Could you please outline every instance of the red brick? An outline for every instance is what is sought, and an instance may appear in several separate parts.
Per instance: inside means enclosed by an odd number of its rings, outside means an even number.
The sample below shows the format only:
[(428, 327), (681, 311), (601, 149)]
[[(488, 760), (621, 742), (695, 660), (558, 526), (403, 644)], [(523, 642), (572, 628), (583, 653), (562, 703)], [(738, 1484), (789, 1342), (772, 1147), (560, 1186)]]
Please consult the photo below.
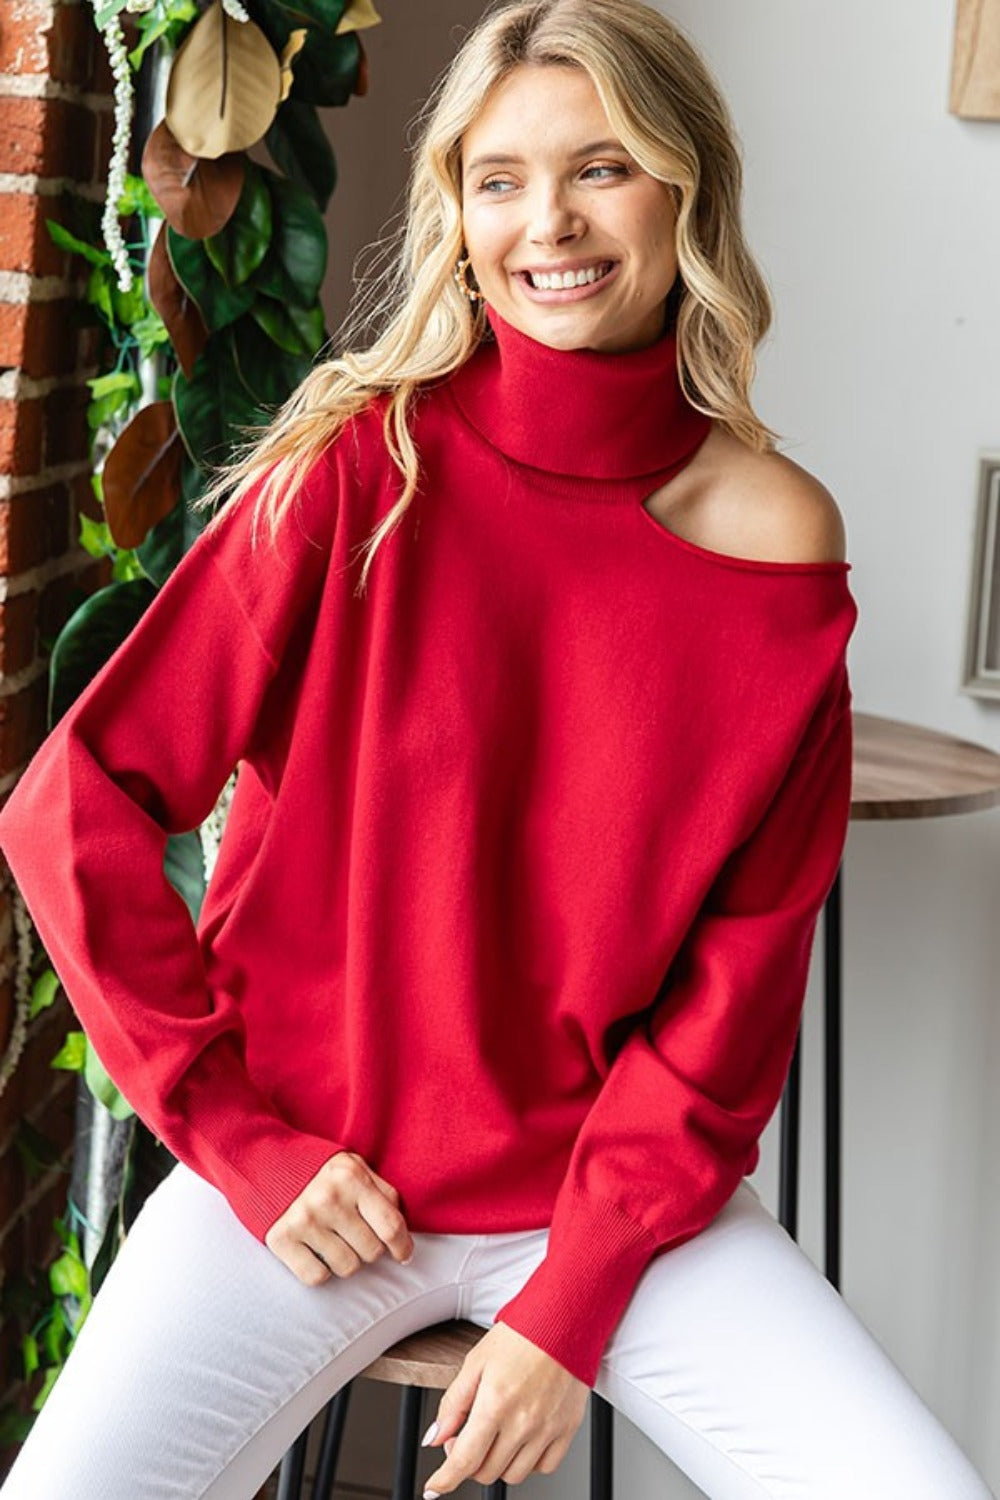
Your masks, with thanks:
[(85, 413), (91, 397), (86, 387), (56, 389), (43, 398), (45, 435), (44, 462), (47, 467), (90, 458), (90, 435)]
[(0, 368), (18, 369), (22, 366), (29, 312), (29, 305), (25, 303), (8, 303), (0, 302)]
[(77, 350), (78, 362), (77, 370), (80, 377), (96, 373), (109, 338), (105, 325), (94, 322), (86, 322), (79, 325)]
[(37, 473), (41, 465), (42, 452), (43, 404), (42, 399), (0, 399), (0, 473), (17, 476)]
[(82, 292), (90, 273), (90, 266), (84, 257), (55, 245), (49, 227), (50, 220), (75, 232), (71, 195), (67, 190), (56, 196), (12, 191), (0, 194), (0, 269), (23, 271), (38, 275), (58, 276), (80, 286)]
[[(113, 83), (107, 58), (107, 53), (97, 31), (90, 5), (85, 4), (57, 5), (48, 39), (48, 69), (50, 77), (65, 84), (92, 88), (99, 93), (109, 91)], [(95, 69), (100, 71), (95, 77)]]
[(112, 152), (115, 123), (113, 113), (109, 111), (96, 115), (95, 142), (95, 157), (92, 170), (92, 176), (95, 183), (105, 185), (108, 179), (110, 161)]
[(68, 177), (77, 181), (89, 181), (94, 152), (95, 126), (94, 112), (87, 107), (67, 100), (0, 95), (0, 171), (18, 174), (36, 174), (43, 177)]
[(43, 638), (52, 639), (56, 637), (66, 621), (81, 602), (81, 596), (87, 596), (112, 581), (112, 563), (108, 557), (89, 561), (78, 573), (56, 575), (43, 589), (39, 604), (39, 629)]
[(41, 99), (9, 96), (0, 99), (0, 140), (3, 144), (0, 150), (0, 170), (18, 174), (43, 173), (46, 129), (48, 118), (45, 101)]
[(37, 230), (40, 213), (40, 200), (36, 195), (22, 192), (7, 192), (0, 199), (0, 269), (18, 271), (34, 270), (37, 262), (38, 240)]
[(9, 4), (5, 9), (3, 25), (0, 29), (0, 71), (25, 77), (48, 72), (48, 36), (53, 20), (51, 5), (21, 0), (19, 4)]
[(80, 531), (79, 517), (83, 515), (102, 522), (105, 518), (103, 508), (94, 490), (90, 474), (82, 472), (69, 481), (70, 503), (69, 525), (72, 536), (78, 539)]
[(18, 692), (0, 697), (0, 774), (19, 769), (25, 764), (45, 736), (47, 724), (47, 677), (43, 674)]
[[(94, 70), (90, 82), (88, 92), (94, 95), (104, 95), (111, 99), (114, 89), (114, 80), (109, 56), (105, 45), (95, 32), (95, 45), (93, 49)], [(124, 11), (119, 14), (126, 50), (132, 50), (138, 44), (139, 36), (135, 17)], [(85, 3), (81, 8), (87, 13), (88, 8)]]
[(36, 590), (27, 590), (20, 594), (10, 596), (0, 604), (0, 672), (8, 676), (26, 670), (35, 661), (37, 652), (37, 614), (38, 596)]
[(67, 486), (60, 483), (29, 491), (22, 491), (6, 500), (0, 500), (0, 575), (12, 576), (37, 566), (50, 558), (62, 556), (69, 548), (69, 492)]
[(22, 303), (0, 303), (0, 367), (19, 368), (33, 378), (68, 374), (74, 370), (76, 363), (76, 338), (77, 328), (70, 310), (76, 304), (64, 299)]

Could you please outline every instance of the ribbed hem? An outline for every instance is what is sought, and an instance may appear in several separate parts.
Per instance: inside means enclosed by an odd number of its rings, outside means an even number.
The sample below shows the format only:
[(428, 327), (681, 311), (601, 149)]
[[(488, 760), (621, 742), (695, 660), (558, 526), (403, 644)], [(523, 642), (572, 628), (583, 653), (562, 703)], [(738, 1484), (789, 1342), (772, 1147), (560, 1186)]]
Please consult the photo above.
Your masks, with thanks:
[(558, 1200), (551, 1225), (546, 1256), (516, 1295), (500, 1308), (494, 1319), (505, 1323), (551, 1355), (580, 1380), (593, 1388), (604, 1348), (624, 1312), (643, 1269), (658, 1248), (656, 1237), (613, 1202), (573, 1191)]

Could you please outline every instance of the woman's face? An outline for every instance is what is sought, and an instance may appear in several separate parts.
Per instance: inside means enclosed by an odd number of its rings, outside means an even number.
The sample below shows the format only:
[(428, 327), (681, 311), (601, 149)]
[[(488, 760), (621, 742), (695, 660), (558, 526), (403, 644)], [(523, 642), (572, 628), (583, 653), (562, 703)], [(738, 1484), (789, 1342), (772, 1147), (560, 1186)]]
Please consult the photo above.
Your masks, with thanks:
[[(618, 142), (589, 75), (577, 66), (520, 64), (495, 89), (462, 140), (462, 205), (465, 242), (473, 274), (487, 302), (508, 322), (535, 339), (558, 349), (590, 348), (614, 353), (641, 348), (655, 341), (664, 331), (665, 300), (679, 270), (675, 247), (676, 210), (669, 187), (644, 171)], [(565, 289), (561, 273), (557, 289), (532, 286), (526, 272), (564, 272), (595, 267), (599, 280)]]

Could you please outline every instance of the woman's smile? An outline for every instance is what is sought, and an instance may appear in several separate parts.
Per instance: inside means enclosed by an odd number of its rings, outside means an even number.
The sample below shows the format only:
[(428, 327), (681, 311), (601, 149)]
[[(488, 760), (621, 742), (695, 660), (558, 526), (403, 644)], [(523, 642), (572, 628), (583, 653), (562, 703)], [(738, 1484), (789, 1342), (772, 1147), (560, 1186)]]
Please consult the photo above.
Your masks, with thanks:
[[(621, 266), (619, 261), (606, 260), (596, 267), (574, 273), (570, 271), (562, 272), (556, 270), (549, 273), (516, 272), (515, 277), (531, 301), (540, 304), (578, 301), (601, 294), (615, 279)], [(575, 280), (568, 279), (575, 276)]]

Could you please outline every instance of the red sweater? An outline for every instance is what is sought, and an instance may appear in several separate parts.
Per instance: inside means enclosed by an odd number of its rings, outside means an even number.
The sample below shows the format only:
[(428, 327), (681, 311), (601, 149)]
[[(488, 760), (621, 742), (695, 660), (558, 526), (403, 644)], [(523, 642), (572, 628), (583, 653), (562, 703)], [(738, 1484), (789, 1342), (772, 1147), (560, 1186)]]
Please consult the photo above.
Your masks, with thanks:
[[(197, 540), (130, 635), (48, 735), (0, 814), (0, 844), (66, 991), (106, 1068), (140, 1116), (177, 1156), (223, 1192), (242, 1223), (259, 1239), (334, 1151), (352, 1149), (395, 1185), (411, 1230), (468, 1233), (551, 1227), (547, 1256), (498, 1316), (592, 1386), (602, 1351), (648, 1261), (704, 1229), (758, 1162), (758, 1138), (778, 1104), (797, 1033), (815, 924), (842, 857), (851, 795), (852, 725), (845, 651), (857, 617), (845, 564), (737, 560), (668, 534), (639, 502), (690, 459), (711, 425), (680, 393), (674, 334), (629, 354), (550, 350), (489, 312), (493, 333), (457, 373), (422, 390), (413, 421), (424, 481), (407, 515), (376, 556), (366, 597), (355, 597), (361, 543), (400, 492), (382, 437), (383, 395), (352, 421), (313, 466), (281, 531), (281, 564), (249, 544), (250, 495)], [(166, 836), (200, 826), (238, 762), (235, 796), (197, 926), (162, 871)]]

